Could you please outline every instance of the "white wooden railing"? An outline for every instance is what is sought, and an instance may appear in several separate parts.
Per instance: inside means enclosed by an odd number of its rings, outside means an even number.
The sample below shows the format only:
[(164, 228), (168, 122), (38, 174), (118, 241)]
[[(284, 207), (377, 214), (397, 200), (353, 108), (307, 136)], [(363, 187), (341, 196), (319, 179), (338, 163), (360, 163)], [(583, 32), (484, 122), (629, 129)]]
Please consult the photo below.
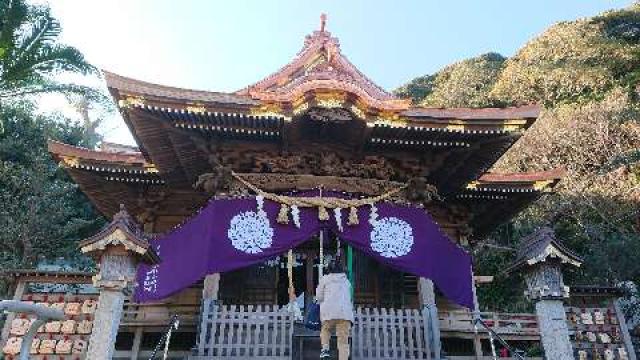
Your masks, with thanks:
[(253, 306), (219, 305), (212, 301), (204, 301), (196, 356), (190, 359), (209, 359), (214, 358), (237, 359), (267, 359), (274, 360), (291, 359), (293, 326), (293, 316), (276, 305), (261, 305)]
[(352, 359), (431, 359), (429, 338), (426, 313), (416, 309), (394, 309), (356, 308), (354, 326), (352, 330)]
[[(501, 335), (539, 336), (539, 328), (537, 318), (535, 314), (525, 313), (509, 313), (481, 312), (480, 317), (492, 330)], [(439, 311), (440, 327), (441, 331), (450, 331), (469, 332), (474, 331), (473, 316), (473, 312), (462, 310), (457, 310), (453, 311)]]

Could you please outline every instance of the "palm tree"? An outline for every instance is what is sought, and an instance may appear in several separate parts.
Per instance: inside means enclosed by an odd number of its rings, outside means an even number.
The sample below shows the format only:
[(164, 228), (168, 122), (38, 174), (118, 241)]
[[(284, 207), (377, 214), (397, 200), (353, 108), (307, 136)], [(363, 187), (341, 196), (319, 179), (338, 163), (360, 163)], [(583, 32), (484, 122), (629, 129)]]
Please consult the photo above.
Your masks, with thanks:
[(81, 93), (91, 96), (96, 96), (99, 92), (84, 86), (54, 81), (53, 76), (65, 72), (77, 73), (85, 75), (99, 73), (97, 69), (88, 63), (78, 49), (57, 42), (61, 29), (59, 22), (52, 17), (48, 6), (27, 4), (25, 0), (0, 0), (0, 101), (26, 95), (42, 93), (58, 92), (65, 93)]

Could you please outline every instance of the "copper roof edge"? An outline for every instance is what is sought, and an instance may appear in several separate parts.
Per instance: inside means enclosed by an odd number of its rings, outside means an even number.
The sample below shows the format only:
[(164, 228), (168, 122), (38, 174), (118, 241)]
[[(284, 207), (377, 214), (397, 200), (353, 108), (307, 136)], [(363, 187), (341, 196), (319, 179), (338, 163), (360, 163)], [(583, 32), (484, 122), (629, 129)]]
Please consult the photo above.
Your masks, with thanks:
[(544, 181), (549, 180), (560, 181), (566, 174), (566, 170), (561, 167), (546, 171), (526, 172), (502, 173), (487, 172), (481, 175), (478, 181), (490, 183), (501, 183), (524, 182)]
[(145, 81), (123, 76), (101, 68), (108, 88), (115, 89), (131, 95), (145, 95), (172, 98), (177, 100), (197, 102), (230, 103), (234, 103), (240, 105), (251, 105), (256, 104), (256, 101), (247, 96), (229, 92), (220, 92), (205, 90), (191, 89), (165, 85)]
[(487, 108), (473, 108), (465, 107), (455, 108), (433, 107), (412, 107), (400, 114), (411, 117), (437, 118), (442, 119), (446, 118), (453, 119), (475, 119), (498, 120), (521, 119), (538, 119), (542, 107), (538, 104), (528, 104), (530, 105), (514, 106), (501, 108), (497, 107)]
[(64, 143), (59, 141), (49, 139), (47, 143), (48, 151), (55, 156), (72, 156), (90, 160), (112, 162), (121, 162), (131, 164), (150, 165), (144, 158), (140, 152), (135, 152), (131, 151), (127, 152), (110, 152), (91, 149)]

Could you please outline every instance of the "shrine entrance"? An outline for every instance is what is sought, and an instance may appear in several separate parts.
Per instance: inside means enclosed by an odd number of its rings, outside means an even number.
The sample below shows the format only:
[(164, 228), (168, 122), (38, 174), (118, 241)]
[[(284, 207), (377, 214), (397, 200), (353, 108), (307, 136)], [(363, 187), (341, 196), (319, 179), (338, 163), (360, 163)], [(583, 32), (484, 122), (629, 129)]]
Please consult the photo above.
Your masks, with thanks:
[[(221, 279), (221, 303), (204, 300), (200, 329), (197, 359), (216, 357), (236, 357), (282, 359), (299, 359), (316, 358), (320, 350), (319, 334), (304, 327), (300, 315), (305, 315), (308, 307), (314, 299), (318, 282), (321, 261), (326, 266), (336, 261), (344, 262), (352, 283), (356, 311), (351, 340), (353, 359), (378, 358), (386, 354), (409, 359), (429, 359), (432, 351), (429, 326), (430, 316), (419, 307), (417, 277), (390, 268), (358, 251), (352, 249), (333, 232), (324, 230), (321, 244), (319, 234), (291, 250), (291, 255), (284, 253), (261, 264), (230, 273), (223, 273)], [(294, 288), (296, 298), (294, 302), (290, 301), (289, 290), (290, 283)], [(297, 317), (290, 306), (297, 306), (300, 310)], [(331, 348), (336, 349), (335, 343)]]
[[(292, 283), (297, 300), (297, 302), (306, 313), (307, 306), (313, 301), (320, 276), (320, 265), (323, 261), (325, 268), (337, 259), (345, 265), (347, 264), (346, 255), (347, 247), (337, 239), (335, 235), (329, 232), (325, 232), (323, 237), (322, 246), (322, 251), (320, 251), (320, 236), (315, 236), (310, 240), (292, 250), (293, 259), (291, 266)], [(289, 293), (289, 267), (287, 254), (279, 257), (278, 300), (278, 305), (284, 306), (290, 302)]]

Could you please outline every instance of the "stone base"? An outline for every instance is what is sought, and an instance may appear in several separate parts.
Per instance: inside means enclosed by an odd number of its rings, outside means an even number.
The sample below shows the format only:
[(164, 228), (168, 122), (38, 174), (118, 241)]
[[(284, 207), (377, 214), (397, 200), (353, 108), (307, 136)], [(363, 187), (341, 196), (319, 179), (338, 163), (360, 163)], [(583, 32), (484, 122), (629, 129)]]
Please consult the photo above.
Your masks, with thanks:
[(573, 352), (569, 336), (565, 311), (563, 301), (559, 300), (541, 300), (536, 303), (536, 313), (538, 318), (542, 344), (547, 358), (557, 360), (573, 360)]

